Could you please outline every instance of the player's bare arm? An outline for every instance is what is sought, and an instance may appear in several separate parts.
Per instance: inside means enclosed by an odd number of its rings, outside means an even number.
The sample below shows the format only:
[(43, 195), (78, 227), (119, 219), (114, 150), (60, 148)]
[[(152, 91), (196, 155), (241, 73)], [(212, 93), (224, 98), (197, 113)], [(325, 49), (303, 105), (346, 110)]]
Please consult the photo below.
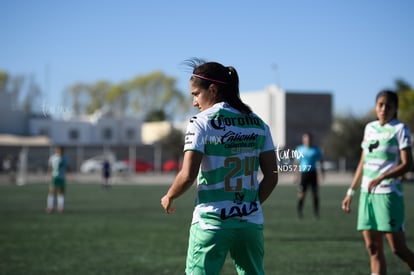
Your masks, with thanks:
[(265, 152), (261, 154), (259, 159), (260, 167), (262, 171), (264, 176), (259, 186), (259, 198), (261, 205), (269, 196), (273, 190), (276, 186), (278, 182), (278, 170), (276, 156), (275, 151), (268, 151), (270, 152)]
[(353, 195), (355, 191), (359, 186), (361, 184), (364, 160), (363, 152), (362, 151), (360, 160), (357, 168), (351, 185), (348, 190), (346, 195), (342, 202), (342, 210), (347, 213), (351, 213), (351, 207), (350, 207)]
[(173, 201), (188, 190), (194, 182), (197, 176), (203, 154), (195, 151), (186, 151), (184, 155), (183, 165), (181, 170), (177, 175), (166, 195), (161, 199), (161, 203), (163, 207), (167, 213), (172, 213), (176, 210), (173, 205)]

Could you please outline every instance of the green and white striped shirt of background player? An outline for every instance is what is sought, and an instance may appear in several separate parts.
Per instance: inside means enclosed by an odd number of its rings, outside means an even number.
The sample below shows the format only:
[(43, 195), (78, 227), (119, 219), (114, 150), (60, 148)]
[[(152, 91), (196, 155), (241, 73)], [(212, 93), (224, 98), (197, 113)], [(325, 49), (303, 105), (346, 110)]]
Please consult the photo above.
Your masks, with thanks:
[(49, 165), (52, 169), (51, 173), (53, 178), (61, 179), (65, 179), (65, 175), (67, 167), (68, 167), (69, 163), (68, 159), (64, 156), (63, 155), (53, 154), (49, 159), (48, 164), (49, 162)]
[(192, 224), (199, 222), (203, 229), (235, 228), (263, 224), (263, 215), (258, 196), (259, 183), (257, 178), (259, 166), (259, 154), (275, 149), (269, 128), (256, 114), (245, 115), (233, 108), (228, 103), (220, 102), (192, 117), (187, 126), (185, 140), (184, 151), (191, 150), (202, 152), (203, 156), (197, 180), (197, 198), (193, 216)]
[[(364, 138), (361, 144), (364, 154), (363, 178), (362, 179), (361, 190), (364, 192), (368, 192), (368, 185), (371, 180), (383, 173), (394, 169), (400, 162), (400, 150), (411, 147), (411, 138), (410, 133), (406, 125), (396, 119), (394, 119), (382, 126), (376, 121), (371, 122), (366, 125), (364, 133)], [(394, 179), (385, 179), (370, 193), (383, 194), (394, 192), (402, 196), (402, 188), (400, 179), (396, 178)]]

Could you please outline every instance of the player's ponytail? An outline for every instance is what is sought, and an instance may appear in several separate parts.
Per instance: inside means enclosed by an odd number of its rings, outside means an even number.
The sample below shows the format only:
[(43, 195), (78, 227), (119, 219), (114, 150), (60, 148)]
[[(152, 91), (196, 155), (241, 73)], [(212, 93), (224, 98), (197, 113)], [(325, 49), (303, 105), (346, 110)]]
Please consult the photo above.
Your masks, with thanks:
[(226, 101), (234, 108), (240, 111), (241, 113), (248, 114), (252, 113), (252, 111), (250, 107), (244, 103), (242, 101), (240, 97), (239, 84), (239, 79), (238, 74), (235, 68), (231, 66), (227, 67), (228, 70), (229, 82), (228, 92), (225, 92), (226, 96)]

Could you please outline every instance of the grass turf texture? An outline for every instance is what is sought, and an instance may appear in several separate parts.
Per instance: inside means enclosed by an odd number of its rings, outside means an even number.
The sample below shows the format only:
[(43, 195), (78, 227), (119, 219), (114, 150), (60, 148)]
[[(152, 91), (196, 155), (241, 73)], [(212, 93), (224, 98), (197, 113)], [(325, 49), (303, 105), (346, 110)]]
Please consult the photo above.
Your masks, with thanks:
[[(64, 214), (45, 214), (44, 210), (46, 201), (47, 184), (35, 184), (23, 186), (0, 185), (0, 274), (184, 274), (184, 269), (189, 225), (194, 201), (194, 188), (176, 201), (177, 213), (170, 215), (164, 213), (159, 202), (168, 186), (116, 186), (109, 190), (101, 189), (99, 185), (85, 184), (76, 184), (68, 185), (66, 199), (66, 210)], [(265, 265), (267, 274), (290, 274), (294, 275), (307, 274), (369, 274), (369, 264), (361, 234), (355, 230), (356, 218), (357, 195), (353, 203), (353, 211), (349, 216), (340, 211), (340, 204), (347, 187), (322, 185), (320, 190), (321, 194), (321, 219), (313, 220), (309, 193), (306, 199), (304, 220), (298, 220), (295, 213), (296, 189), (295, 185), (279, 186), (264, 205), (265, 217)], [(414, 206), (414, 185), (405, 185), (407, 239), (409, 246), (414, 250), (414, 214), (411, 210)], [(407, 268), (389, 249), (386, 244), (387, 261), (389, 274), (408, 274)], [(221, 274), (236, 274), (228, 257)]]

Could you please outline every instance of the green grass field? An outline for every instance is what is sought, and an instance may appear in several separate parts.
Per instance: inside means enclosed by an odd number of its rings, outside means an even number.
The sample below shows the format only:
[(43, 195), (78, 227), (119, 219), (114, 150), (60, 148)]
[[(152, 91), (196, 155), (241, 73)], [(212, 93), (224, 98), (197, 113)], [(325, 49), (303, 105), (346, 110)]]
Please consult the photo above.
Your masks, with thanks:
[[(2, 184), (0, 190), (0, 274), (72, 274), (184, 274), (184, 270), (188, 233), (194, 198), (194, 188), (188, 192), (176, 202), (177, 213), (170, 215), (164, 213), (159, 202), (168, 186), (116, 186), (109, 190), (102, 190), (99, 185), (89, 184), (68, 184), (65, 213), (48, 215), (44, 212), (47, 189), (47, 184), (34, 184), (22, 186), (6, 185)], [(265, 266), (268, 274), (298, 275), (303, 274), (342, 274), (346, 275), (369, 274), (369, 264), (361, 235), (356, 229), (356, 211), (347, 216), (340, 209), (340, 204), (347, 187), (321, 185), (321, 218), (315, 221), (311, 214), (311, 199), (307, 196), (305, 218), (298, 221), (295, 211), (295, 185), (283, 185), (277, 187), (264, 206), (265, 216)], [(407, 236), (409, 246), (414, 250), (414, 214), (411, 210), (414, 206), (414, 185), (405, 185)], [(386, 247), (389, 275), (409, 274), (406, 268)], [(225, 263), (222, 274), (236, 274), (229, 259)], [(354, 211), (358, 200), (354, 200)]]

